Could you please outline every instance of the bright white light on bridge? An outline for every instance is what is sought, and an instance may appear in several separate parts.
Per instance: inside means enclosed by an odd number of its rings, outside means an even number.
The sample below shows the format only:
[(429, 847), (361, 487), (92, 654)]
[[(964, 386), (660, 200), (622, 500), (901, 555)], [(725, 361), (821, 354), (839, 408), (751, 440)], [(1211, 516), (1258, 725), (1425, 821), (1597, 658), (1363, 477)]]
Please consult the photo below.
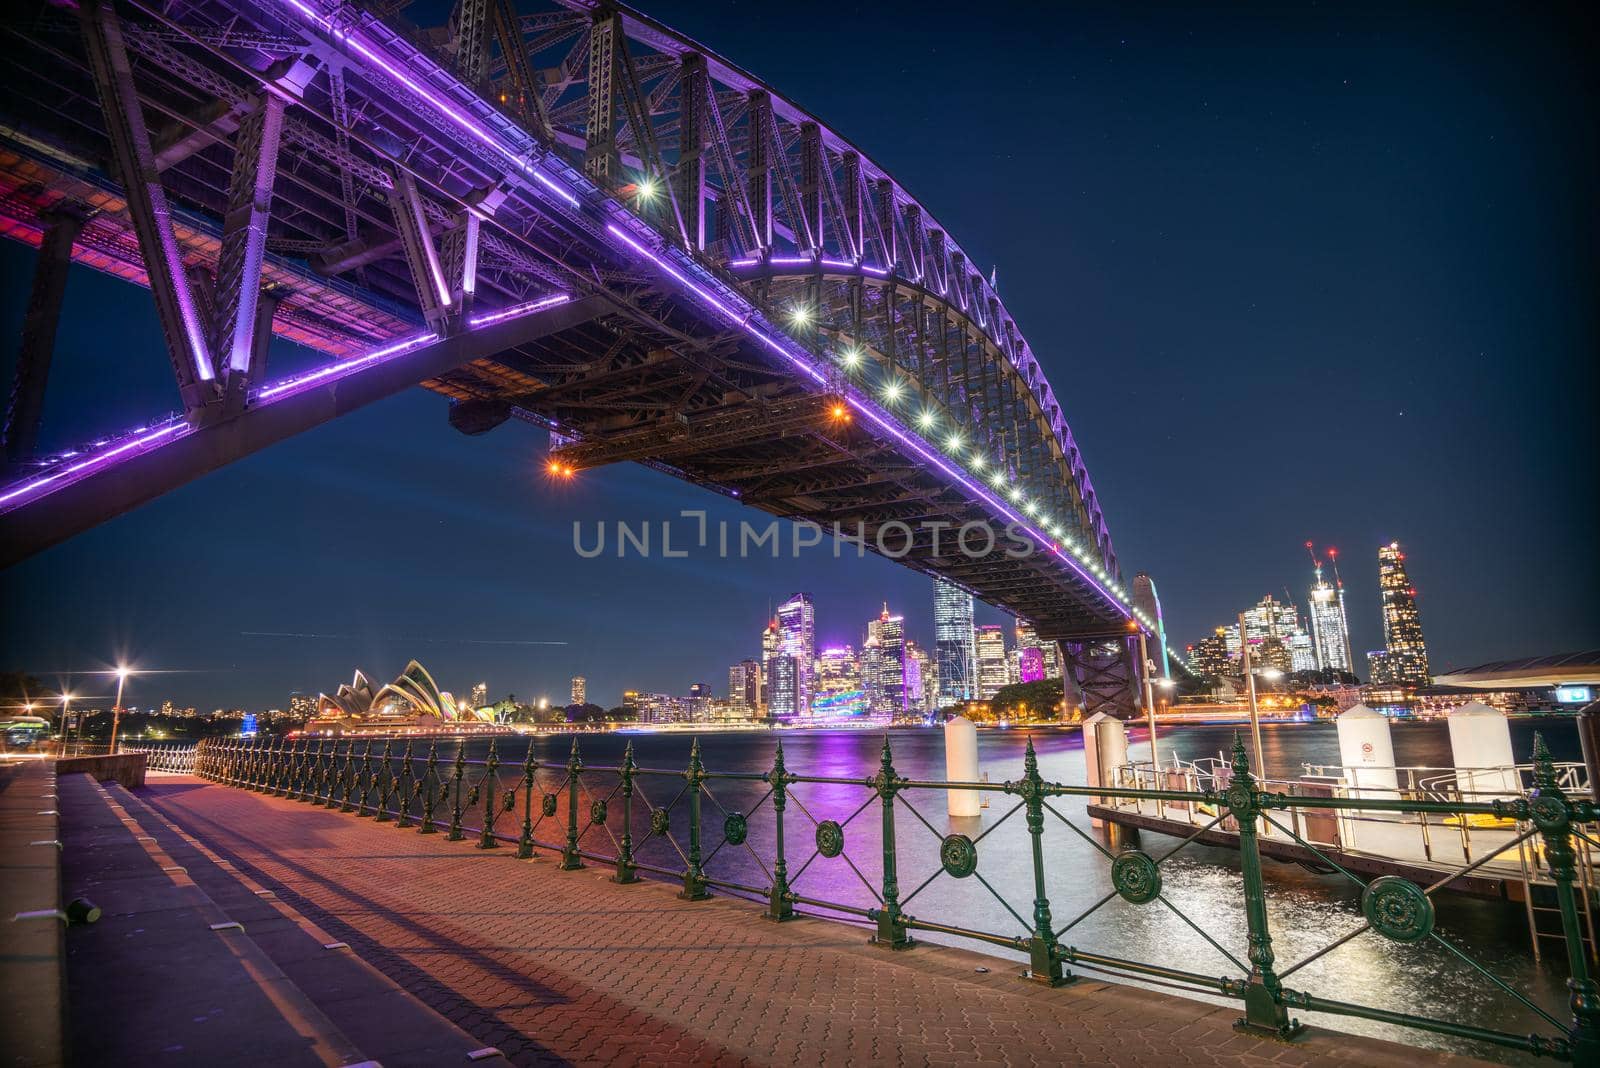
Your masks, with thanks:
[(1030, 516), (1036, 516), (1039, 510), (1038, 504), (1034, 501), (1026, 501), (1023, 506), (1025, 512)]
[(953, 453), (958, 451), (964, 446), (964, 442), (962, 438), (959, 434), (952, 434), (946, 440), (945, 444), (947, 450)]
[(971, 465), (974, 471), (981, 472), (985, 469), (986, 463), (982, 455), (974, 455), (971, 461)]
[(648, 177), (641, 180), (637, 185), (637, 195), (640, 200), (645, 201), (653, 200), (659, 191), (657, 184), (654, 179)]
[(789, 313), (789, 319), (793, 325), (803, 327), (810, 324), (813, 318), (813, 313), (809, 306), (802, 304), (793, 307)]
[(891, 403), (898, 402), (903, 394), (903, 387), (898, 380), (892, 380), (883, 387), (883, 395), (884, 399)]
[(924, 431), (929, 429), (934, 425), (936, 418), (935, 414), (930, 410), (924, 410), (917, 416), (917, 424), (919, 429)]
[(845, 366), (850, 369), (858, 367), (862, 359), (862, 352), (853, 346), (843, 352), (842, 357)]

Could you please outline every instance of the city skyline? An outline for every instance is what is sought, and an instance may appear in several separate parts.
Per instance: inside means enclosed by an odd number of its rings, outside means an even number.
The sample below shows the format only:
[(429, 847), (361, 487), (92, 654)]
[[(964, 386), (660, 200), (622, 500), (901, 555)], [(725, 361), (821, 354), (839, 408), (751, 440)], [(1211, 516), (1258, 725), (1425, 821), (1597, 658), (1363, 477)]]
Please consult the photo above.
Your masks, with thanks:
[[(1415, 549), (1433, 669), (1600, 645), (1592, 604), (1600, 569), (1582, 534), (1595, 526), (1595, 501), (1570, 489), (1597, 482), (1595, 432), (1580, 399), (1596, 392), (1594, 321), (1584, 313), (1595, 278), (1580, 237), (1592, 232), (1595, 159), (1561, 131), (1593, 129), (1593, 99), (1520, 77), (1518, 70), (1574, 71), (1566, 43), (1471, 10), (1448, 35), (1425, 13), (1395, 13), (1378, 37), (1341, 13), (1318, 13), (1318, 28), (1181, 14), (1158, 25), (1122, 12), (1019, 40), (1002, 19), (975, 25), (963, 53), (998, 70), (995, 91), (1035, 99), (1014, 77), (1016, 51), (1078, 72), (1039, 100), (1064, 131), (1027, 161), (1008, 157), (1036, 126), (1035, 111), (994, 113), (957, 78), (932, 28), (914, 29), (890, 97), (864, 108), (823, 27), (799, 27), (775, 12), (668, 3), (657, 14), (760, 72), (885, 156), (957, 233), (972, 235), (1056, 385), (1081, 443), (1121, 558), (1159, 583), (1169, 637), (1178, 647), (1269, 591), (1305, 592), (1304, 538), (1346, 548), (1350, 642), (1357, 653), (1382, 645), (1370, 547), (1397, 539)], [(452, 679), (559, 696), (578, 671), (602, 694), (630, 685), (614, 653), (627, 647), (639, 673), (676, 688), (721, 674), (775, 590), (811, 589), (821, 617), (864, 618), (881, 603), (920, 605), (923, 578), (884, 560), (576, 562), (570, 524), (701, 509), (734, 522), (753, 513), (645, 469), (605, 468), (553, 487), (541, 474), (543, 434), (517, 427), (470, 439), (449, 428), (439, 398), (413, 391), (283, 443), (12, 568), (4, 581), (4, 648), (51, 688), (59, 674), (107, 669), (118, 659), (172, 671), (169, 695), (183, 704), (269, 705), (368, 663), (390, 674), (419, 654)], [(127, 410), (164, 411), (175, 397), (147, 292), (74, 268), (39, 443), (50, 450), (125, 427)], [(980, 168), (944, 168), (894, 125), (902, 107), (965, 121)], [(1249, 454), (1249, 479), (1239, 479), (1240, 429), (1267, 412), (1295, 410), (1332, 428)], [(887, 7), (852, 15), (862, 39), (907, 42), (906, 13)], [(1060, 185), (1048, 214), (1012, 193), (1021, 167)], [(0, 333), (16, 338), (28, 296), (23, 284), (0, 294)], [(34, 252), (6, 242), (0, 260), (7, 278), (27, 278)], [(421, 522), (374, 523), (396, 499), (421, 500)], [(1254, 492), (1243, 512), (1210, 524), (1218, 493)], [(270, 364), (288, 373), (315, 361), (280, 342)], [(1505, 523), (1504, 516), (1544, 514), (1551, 499), (1565, 502), (1560, 523)], [(908, 615), (908, 630), (930, 649), (927, 622)], [(1166, 114), (1158, 131), (1129, 118)], [(1495, 508), (1460, 505), (1491, 491)], [(432, 616), (415, 614), (419, 584)], [(1329, 46), (1329, 25), (1351, 30)]]

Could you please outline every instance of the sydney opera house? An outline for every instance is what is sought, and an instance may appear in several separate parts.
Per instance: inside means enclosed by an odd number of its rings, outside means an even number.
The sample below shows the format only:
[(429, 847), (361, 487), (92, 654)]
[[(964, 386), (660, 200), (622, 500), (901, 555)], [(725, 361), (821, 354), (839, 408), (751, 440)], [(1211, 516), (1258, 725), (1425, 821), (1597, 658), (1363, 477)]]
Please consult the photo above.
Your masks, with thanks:
[(439, 688), (427, 670), (414, 659), (394, 681), (375, 691), (365, 674), (358, 669), (350, 683), (341, 685), (333, 695), (319, 694), (316, 717), (306, 724), (305, 734), (415, 735), (505, 733), (511, 729), (497, 722), (491, 708), (472, 708)]

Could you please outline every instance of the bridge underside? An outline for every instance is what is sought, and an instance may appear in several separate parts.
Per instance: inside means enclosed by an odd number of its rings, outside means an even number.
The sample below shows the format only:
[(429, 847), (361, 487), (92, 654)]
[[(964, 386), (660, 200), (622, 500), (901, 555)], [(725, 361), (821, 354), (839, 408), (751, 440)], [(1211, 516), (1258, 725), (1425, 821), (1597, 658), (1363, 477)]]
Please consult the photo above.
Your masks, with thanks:
[[(549, 103), (576, 85), (592, 106), (528, 104), (514, 120), (544, 138), (536, 143), (472, 93), (523, 75), (512, 52), (460, 83), (384, 25), (356, 16), (368, 44), (401, 65), (372, 70), (287, 6), (231, 3), (129, 5), (83, 0), (81, 16), (55, 9), (2, 28), (13, 44), (0, 58), (0, 233), (40, 247), (45, 269), (65, 257), (153, 289), (186, 412), (167, 424), (172, 438), (103, 468), (26, 456), (29, 428), (6, 436), (14, 483), (0, 492), (0, 558), (9, 563), (257, 449), (415, 383), (448, 397), (450, 424), (471, 435), (517, 420), (553, 429), (552, 466), (572, 473), (614, 462), (640, 462), (772, 514), (841, 532), (1033, 623), (1041, 638), (1063, 642), (1073, 699), (1089, 711), (1134, 709), (1130, 611), (1095, 495), (1041, 371), (993, 292), (924, 213), (846, 144), (759, 88), (713, 89), (748, 77), (631, 15), (549, 12), (519, 23), (529, 52), (576, 39), (560, 65), (539, 71)], [(265, 331), (344, 361), (325, 382), (268, 385)], [(672, 170), (673, 225), (624, 192), (637, 188), (620, 164), (648, 150), (656, 170)], [(632, 86), (626, 145), (582, 61), (629, 79), (663, 79), (643, 95)], [(49, 362), (48, 330), (25, 342), (19, 386), (41, 391)], [(961, 450), (910, 428), (918, 413), (966, 431)], [(47, 316), (59, 270), (41, 269), (34, 296), (43, 322)], [(1004, 533), (1025, 507), (1034, 528), (1027, 556)], [(809, 267), (775, 255), (774, 235), (811, 246)], [(620, 29), (662, 49), (634, 67)], [(536, 145), (584, 149), (582, 175)], [(786, 334), (770, 325), (803, 304), (813, 321)], [(641, 128), (681, 142), (675, 167)], [(451, 125), (452, 107), (470, 111), (471, 137)], [(395, 70), (427, 70), (426, 88), (395, 78)], [(801, 151), (799, 184), (777, 152)], [(904, 385), (898, 412), (875, 399)], [(723, 182), (713, 197), (706, 158)]]

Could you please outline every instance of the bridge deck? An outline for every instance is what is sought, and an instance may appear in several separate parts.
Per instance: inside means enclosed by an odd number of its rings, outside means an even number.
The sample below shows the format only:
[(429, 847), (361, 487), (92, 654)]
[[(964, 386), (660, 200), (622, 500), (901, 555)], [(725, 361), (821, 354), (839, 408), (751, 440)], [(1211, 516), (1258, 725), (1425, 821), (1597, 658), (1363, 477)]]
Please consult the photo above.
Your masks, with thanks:
[(684, 903), (663, 883), (614, 886), (598, 868), (561, 873), (550, 858), (519, 862), (508, 849), (490, 851), (184, 776), (155, 776), (140, 798), (432, 1006), (484, 1044), (500, 1047), (514, 1063), (879, 1064), (1385, 1064), (1470, 1063), (1460, 1058), (1322, 1030), (1294, 1047), (1236, 1034), (1230, 1028), (1238, 1010), (1092, 979), (1054, 990), (1017, 980), (1015, 964), (963, 950), (927, 945), (899, 954), (873, 949), (859, 928), (811, 918), (780, 925), (761, 921), (752, 903), (726, 898)]

